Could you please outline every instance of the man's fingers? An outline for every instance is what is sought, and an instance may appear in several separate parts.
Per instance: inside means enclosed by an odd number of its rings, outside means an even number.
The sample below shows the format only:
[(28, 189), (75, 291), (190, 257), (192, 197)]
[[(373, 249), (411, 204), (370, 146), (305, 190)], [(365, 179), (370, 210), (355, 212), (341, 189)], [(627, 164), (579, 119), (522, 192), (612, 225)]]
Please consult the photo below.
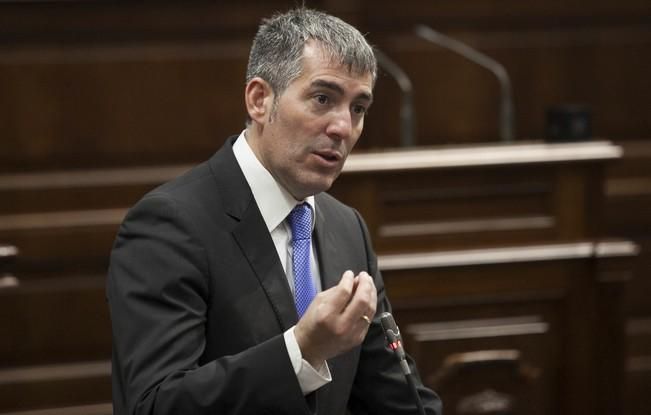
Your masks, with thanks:
[(350, 271), (346, 271), (337, 285), (318, 294), (306, 313), (296, 326), (294, 332), (298, 344), (305, 359), (310, 362), (322, 361), (335, 356), (361, 343), (366, 335), (369, 325), (361, 316), (366, 316), (371, 320), (375, 313), (377, 299), (376, 290), (373, 280), (367, 273), (363, 272), (356, 276)]
[(341, 279), (337, 285), (323, 292), (328, 294), (328, 302), (331, 306), (333, 311), (339, 314), (346, 306), (350, 300), (355, 290), (355, 285), (356, 283), (353, 271), (347, 270), (343, 274)]
[(349, 270), (343, 274), (341, 279), (337, 285), (321, 293), (322, 299), (323, 311), (332, 317), (337, 316), (341, 316), (344, 320), (353, 321), (353, 318), (360, 319), (362, 315), (366, 315), (370, 318), (374, 316), (377, 299), (376, 289), (372, 278), (365, 271), (356, 276)]
[(366, 272), (362, 272), (358, 277), (359, 279), (356, 289), (344, 312), (344, 318), (352, 320), (362, 319), (362, 316), (366, 315), (370, 319), (372, 319), (374, 315), (377, 301), (376, 288), (371, 277)]
[(344, 287), (346, 287), (351, 290), (354, 283), (354, 275), (353, 271), (349, 270), (348, 270), (344, 272), (340, 281), (337, 286)]

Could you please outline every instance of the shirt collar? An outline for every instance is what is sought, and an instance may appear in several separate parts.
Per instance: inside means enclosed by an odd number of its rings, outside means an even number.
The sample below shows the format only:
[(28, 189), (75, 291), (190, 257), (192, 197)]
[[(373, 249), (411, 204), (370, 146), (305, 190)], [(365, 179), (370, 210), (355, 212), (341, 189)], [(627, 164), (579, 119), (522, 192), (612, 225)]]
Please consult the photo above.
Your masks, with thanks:
[(262, 164), (258, 159), (251, 148), (248, 144), (244, 130), (239, 136), (233, 146), (233, 151), (236, 159), (249, 185), (269, 232), (271, 232), (275, 229), (285, 220), (287, 216), (296, 205), (303, 202), (307, 202), (310, 206), (312, 210), (312, 229), (314, 229), (315, 219), (315, 200), (314, 196), (310, 196), (302, 201), (298, 201), (283, 187), (275, 180), (271, 174)]

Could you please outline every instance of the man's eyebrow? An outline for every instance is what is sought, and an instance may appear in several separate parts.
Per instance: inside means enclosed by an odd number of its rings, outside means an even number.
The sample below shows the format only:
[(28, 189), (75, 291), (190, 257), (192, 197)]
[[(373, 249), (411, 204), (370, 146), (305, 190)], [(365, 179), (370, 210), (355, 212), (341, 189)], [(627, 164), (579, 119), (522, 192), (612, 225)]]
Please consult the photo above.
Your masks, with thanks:
[[(311, 84), (312, 87), (329, 89), (341, 95), (345, 94), (344, 90), (339, 84), (321, 79), (315, 79)], [(364, 92), (362, 92), (355, 98), (372, 102), (373, 100), (372, 94)]]

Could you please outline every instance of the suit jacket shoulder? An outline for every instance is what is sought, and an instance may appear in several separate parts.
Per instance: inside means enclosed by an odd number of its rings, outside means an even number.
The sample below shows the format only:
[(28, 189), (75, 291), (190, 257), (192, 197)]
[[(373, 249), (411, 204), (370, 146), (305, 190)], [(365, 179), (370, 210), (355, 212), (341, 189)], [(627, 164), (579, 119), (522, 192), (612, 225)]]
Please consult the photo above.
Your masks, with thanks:
[(230, 139), (211, 159), (146, 195), (130, 210), (121, 227), (112, 251), (107, 284), (107, 291), (113, 330), (113, 376), (114, 414), (124, 414), (177, 413), (287, 413), (308, 414), (309, 410), (289, 360), (282, 333), (297, 320), (286, 279), (266, 227), (231, 149)]

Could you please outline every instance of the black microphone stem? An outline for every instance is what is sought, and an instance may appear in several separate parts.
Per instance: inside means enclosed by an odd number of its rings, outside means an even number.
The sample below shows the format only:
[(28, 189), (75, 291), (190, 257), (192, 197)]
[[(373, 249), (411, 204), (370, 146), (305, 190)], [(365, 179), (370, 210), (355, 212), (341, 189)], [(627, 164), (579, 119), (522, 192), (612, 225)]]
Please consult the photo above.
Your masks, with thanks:
[(413, 103), (413, 89), (412, 82), (404, 71), (392, 60), (380, 50), (376, 48), (375, 53), (379, 66), (383, 68), (396, 82), (401, 92), (401, 107), (400, 111), (401, 129), (401, 145), (404, 147), (410, 147), (416, 145), (415, 132), (415, 115)]
[(406, 378), (411, 390), (418, 409), (420, 415), (426, 415), (421, 399), (416, 387), (415, 383), (413, 379), (413, 375), (409, 374), (411, 375), (405, 375)]
[(489, 70), (496, 76), (500, 86), (500, 105), (499, 128), (499, 134), (502, 141), (509, 142), (513, 140), (514, 136), (514, 113), (511, 83), (507, 72), (503, 65), (486, 55), (457, 40), (436, 31), (425, 25), (420, 24), (415, 27), (416, 34), (428, 41), (457, 53), (469, 60)]
[(420, 415), (426, 415), (422, 402), (415, 383), (413, 377), (414, 376), (407, 362), (406, 355), (402, 343), (402, 338), (398, 327), (392, 315), (388, 312), (385, 312), (380, 315), (380, 322), (390, 349), (392, 349), (399, 362), (402, 371), (406, 379), (415, 401)]

